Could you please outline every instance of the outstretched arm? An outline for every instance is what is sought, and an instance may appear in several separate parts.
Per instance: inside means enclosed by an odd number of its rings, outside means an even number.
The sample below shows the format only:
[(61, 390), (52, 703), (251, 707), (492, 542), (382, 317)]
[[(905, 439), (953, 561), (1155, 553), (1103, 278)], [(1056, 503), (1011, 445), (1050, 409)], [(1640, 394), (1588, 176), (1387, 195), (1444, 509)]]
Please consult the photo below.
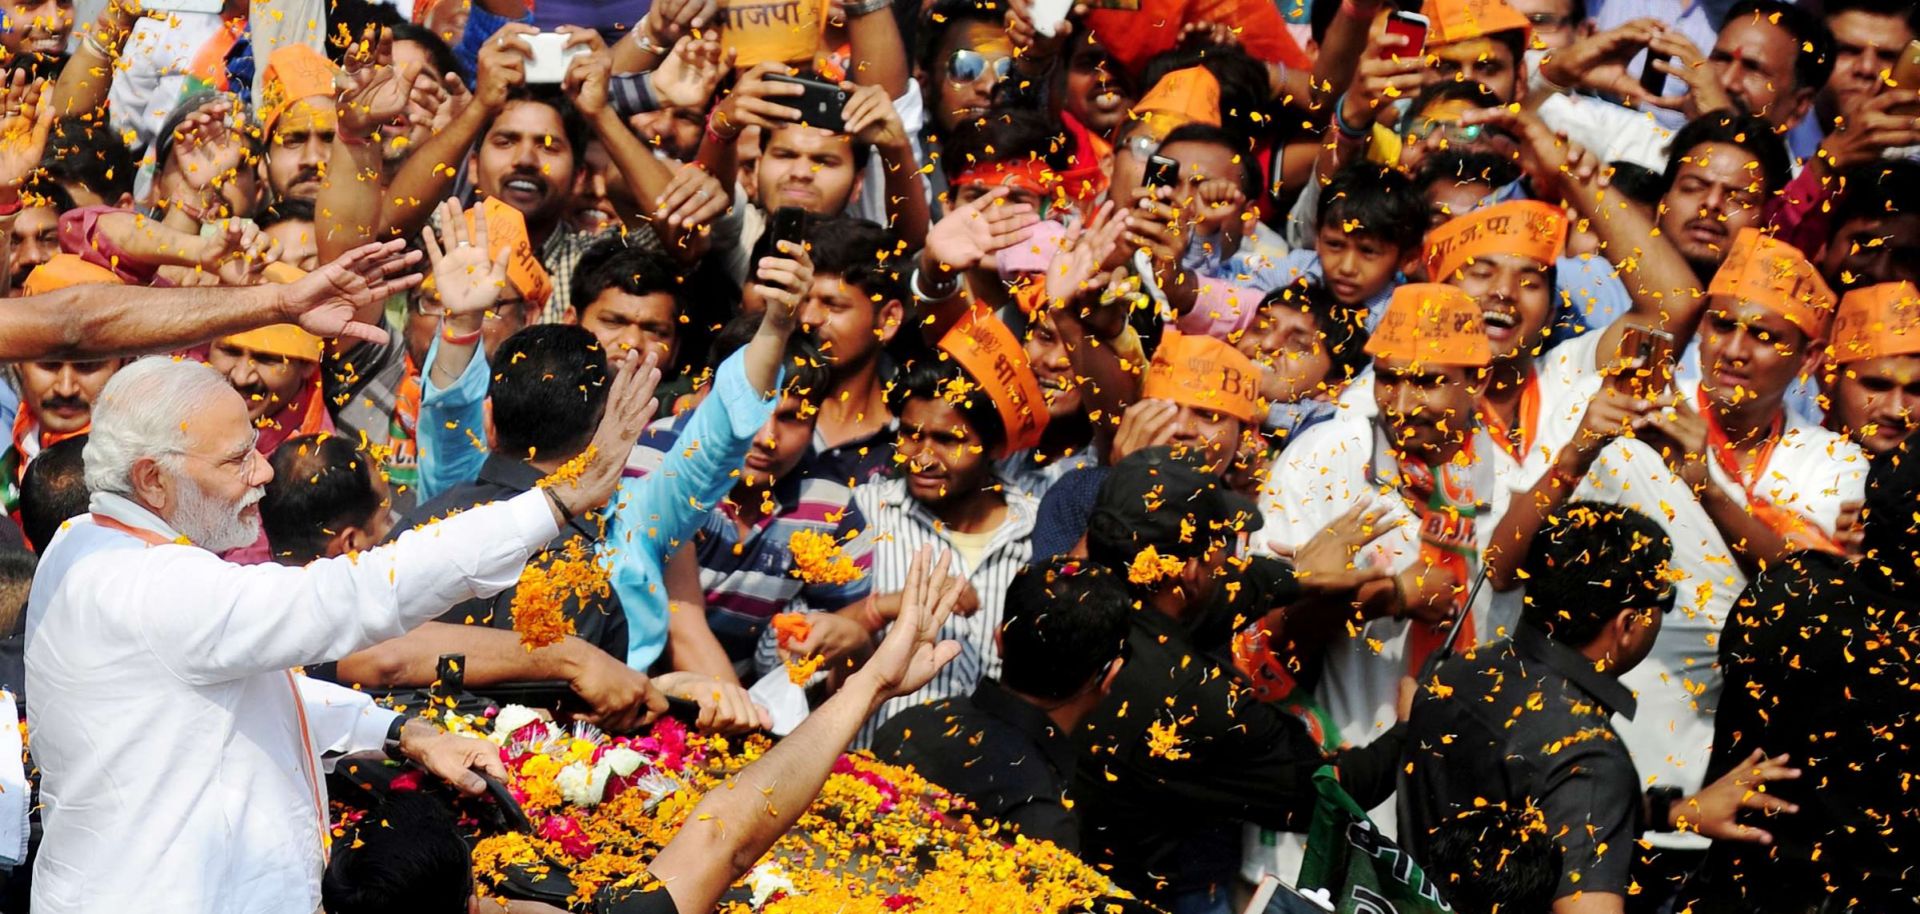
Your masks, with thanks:
[(798, 820), (821, 790), (836, 761), (870, 715), (887, 699), (916, 691), (960, 651), (957, 642), (935, 640), (963, 590), (964, 579), (948, 576), (946, 557), (930, 565), (927, 549), (922, 548), (910, 567), (900, 618), (869, 662), (851, 676), (837, 693), (813, 713), (792, 733), (743, 770), (729, 784), (709, 792), (687, 818), (687, 822), (649, 866), (649, 873), (663, 883), (679, 911), (689, 913), (711, 911), (728, 886), (751, 867)]

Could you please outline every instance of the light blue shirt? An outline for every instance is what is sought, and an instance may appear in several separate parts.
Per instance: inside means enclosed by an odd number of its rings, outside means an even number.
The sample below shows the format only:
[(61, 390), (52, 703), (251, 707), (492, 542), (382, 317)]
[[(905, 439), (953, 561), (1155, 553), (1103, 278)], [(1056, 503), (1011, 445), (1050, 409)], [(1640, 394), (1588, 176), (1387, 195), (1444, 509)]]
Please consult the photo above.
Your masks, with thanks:
[(485, 430), (485, 413), (490, 374), (484, 351), (477, 349), (462, 375), (448, 388), (440, 388), (432, 381), (432, 369), (438, 357), (439, 339), (437, 334), (420, 373), (422, 397), (417, 425), (418, 447), (418, 503), (422, 504), (455, 487), (475, 479), (489, 453)]
[(628, 617), (628, 666), (645, 671), (657, 660), (666, 646), (669, 611), (663, 571), (666, 560), (694, 535), (721, 499), (731, 490), (754, 437), (772, 416), (779, 397), (763, 397), (745, 377), (744, 349), (731, 355), (717, 370), (713, 389), (685, 422), (674, 445), (654, 469), (642, 476), (638, 468), (628, 468), (614, 499), (613, 522), (605, 543), (613, 561), (612, 585)]

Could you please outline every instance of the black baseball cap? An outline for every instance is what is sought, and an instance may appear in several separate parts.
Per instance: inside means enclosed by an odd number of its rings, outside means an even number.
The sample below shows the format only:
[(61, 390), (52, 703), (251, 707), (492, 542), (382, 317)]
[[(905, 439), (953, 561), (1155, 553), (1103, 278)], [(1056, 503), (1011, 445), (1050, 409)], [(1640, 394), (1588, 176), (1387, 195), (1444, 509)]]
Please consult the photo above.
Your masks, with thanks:
[(1099, 491), (1088, 524), (1089, 554), (1095, 557), (1131, 556), (1150, 545), (1160, 554), (1192, 559), (1205, 553), (1209, 544), (1235, 538), (1239, 533), (1259, 530), (1263, 519), (1254, 501), (1230, 489), (1219, 474), (1203, 470), (1196, 449), (1159, 446), (1138, 450), (1115, 465)]

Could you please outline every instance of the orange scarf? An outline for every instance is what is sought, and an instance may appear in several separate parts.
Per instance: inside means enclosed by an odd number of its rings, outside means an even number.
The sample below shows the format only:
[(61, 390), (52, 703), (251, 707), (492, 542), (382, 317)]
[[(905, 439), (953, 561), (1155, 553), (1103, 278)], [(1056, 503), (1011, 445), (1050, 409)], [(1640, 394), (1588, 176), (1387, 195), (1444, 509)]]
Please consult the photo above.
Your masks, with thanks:
[(18, 457), (14, 471), (16, 484), (23, 478), (27, 465), (45, 448), (90, 432), (90, 422), (77, 431), (63, 434), (43, 432), (40, 428), (40, 424), (31, 417), (31, 410), (23, 405), (13, 422), (12, 435), (13, 448)]
[(1697, 391), (1697, 408), (1706, 425), (1708, 450), (1722, 470), (1742, 489), (1752, 516), (1783, 537), (1793, 550), (1814, 550), (1843, 555), (1845, 550), (1803, 516), (1787, 508), (1773, 504), (1755, 491), (1783, 434), (1784, 414), (1775, 417), (1755, 461), (1751, 480), (1743, 471), (1738, 449), (1724, 431), (1710, 406), (1704, 390)]
[(1518, 428), (1509, 428), (1484, 397), (1481, 404), (1481, 421), (1492, 440), (1518, 463), (1524, 464), (1532, 448), (1537, 430), (1540, 405), (1540, 385), (1537, 373), (1530, 364), (1522, 386), (1517, 417)]

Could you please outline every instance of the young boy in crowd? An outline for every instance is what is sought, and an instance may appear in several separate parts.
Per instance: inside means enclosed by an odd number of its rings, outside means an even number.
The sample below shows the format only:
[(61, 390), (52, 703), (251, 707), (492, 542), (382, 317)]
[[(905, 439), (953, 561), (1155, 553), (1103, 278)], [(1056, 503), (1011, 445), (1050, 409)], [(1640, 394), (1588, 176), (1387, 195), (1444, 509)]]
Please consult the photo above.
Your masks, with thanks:
[(1304, 275), (1318, 278), (1341, 307), (1366, 311), (1366, 327), (1371, 333), (1384, 314), (1394, 288), (1401, 283), (1419, 255), (1427, 220), (1425, 203), (1414, 190), (1411, 179), (1396, 169), (1361, 162), (1341, 170), (1321, 191), (1321, 214), (1313, 249), (1292, 251), (1272, 268), (1253, 272), (1249, 284), (1268, 292)]

